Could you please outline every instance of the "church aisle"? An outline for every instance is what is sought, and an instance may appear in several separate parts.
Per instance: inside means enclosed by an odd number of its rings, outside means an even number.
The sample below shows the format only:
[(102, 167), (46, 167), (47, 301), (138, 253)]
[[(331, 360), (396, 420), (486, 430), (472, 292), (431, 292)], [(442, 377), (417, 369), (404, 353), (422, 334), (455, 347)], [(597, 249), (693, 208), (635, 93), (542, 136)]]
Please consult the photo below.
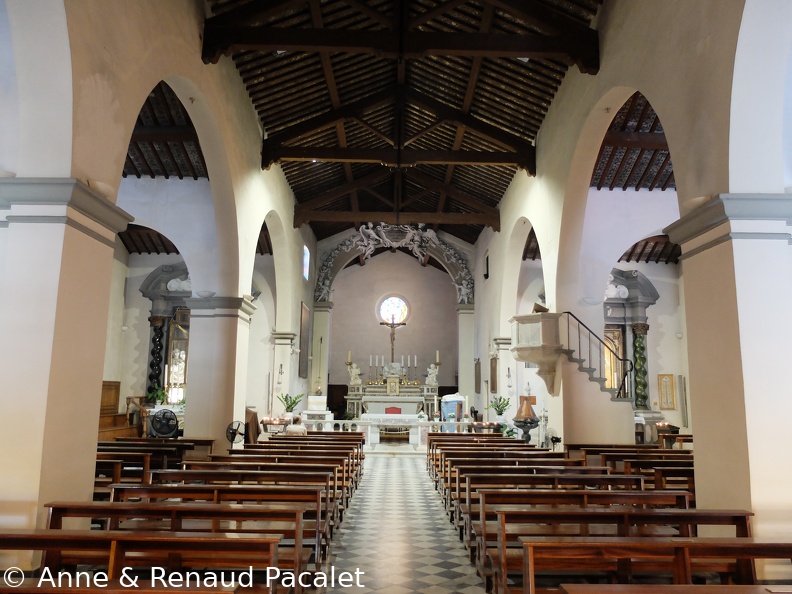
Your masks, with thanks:
[(384, 594), (480, 594), (484, 592), (483, 583), (468, 560), (468, 554), (448, 520), (439, 497), (425, 469), (425, 454), (400, 455), (367, 453), (364, 479), (353, 500), (342, 529), (334, 540), (330, 561), (336, 572), (361, 570), (364, 574), (360, 581), (364, 587), (318, 589), (320, 593), (378, 592)]

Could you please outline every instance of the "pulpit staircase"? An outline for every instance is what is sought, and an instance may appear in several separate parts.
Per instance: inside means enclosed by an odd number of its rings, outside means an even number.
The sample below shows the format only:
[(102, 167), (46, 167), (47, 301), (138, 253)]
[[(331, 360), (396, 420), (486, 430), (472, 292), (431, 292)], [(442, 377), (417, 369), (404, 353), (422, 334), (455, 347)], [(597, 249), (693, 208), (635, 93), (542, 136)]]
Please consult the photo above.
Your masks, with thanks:
[(516, 316), (512, 318), (512, 351), (516, 359), (538, 364), (539, 368), (538, 374), (546, 383), (550, 391), (554, 392), (555, 369), (559, 358), (564, 357), (577, 366), (579, 371), (587, 374), (590, 381), (597, 385), (600, 391), (610, 394), (610, 400), (624, 402), (631, 399), (628, 389), (632, 382), (633, 362), (620, 356), (607, 343), (570, 311), (560, 313), (541, 313)]

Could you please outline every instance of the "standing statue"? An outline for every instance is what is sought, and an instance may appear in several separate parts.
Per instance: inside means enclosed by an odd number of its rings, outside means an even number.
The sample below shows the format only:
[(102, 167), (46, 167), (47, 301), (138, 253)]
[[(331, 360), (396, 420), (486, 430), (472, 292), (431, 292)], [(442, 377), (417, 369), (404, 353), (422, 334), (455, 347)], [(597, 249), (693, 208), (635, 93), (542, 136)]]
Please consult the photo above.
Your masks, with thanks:
[(437, 386), (438, 382), (437, 375), (439, 370), (436, 365), (432, 363), (427, 370), (427, 374), (426, 385), (429, 386)]
[(361, 371), (356, 363), (352, 363), (348, 366), (348, 370), (350, 378), (349, 385), (354, 386), (361, 385), (362, 381), (360, 378)]
[(318, 301), (329, 301), (331, 296), (330, 279), (326, 277), (321, 283), (318, 289), (317, 293)]

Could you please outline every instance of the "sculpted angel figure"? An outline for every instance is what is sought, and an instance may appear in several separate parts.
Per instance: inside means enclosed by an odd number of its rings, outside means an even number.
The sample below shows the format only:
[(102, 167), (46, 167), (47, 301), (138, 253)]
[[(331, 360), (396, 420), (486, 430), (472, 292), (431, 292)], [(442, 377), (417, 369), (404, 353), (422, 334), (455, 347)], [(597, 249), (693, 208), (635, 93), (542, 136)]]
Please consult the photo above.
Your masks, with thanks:
[(426, 385), (431, 386), (437, 386), (438, 382), (437, 375), (439, 371), (436, 365), (432, 363), (427, 370), (427, 374)]
[(352, 386), (361, 385), (362, 381), (360, 378), (361, 371), (355, 362), (348, 366), (348, 370), (350, 378), (349, 385)]

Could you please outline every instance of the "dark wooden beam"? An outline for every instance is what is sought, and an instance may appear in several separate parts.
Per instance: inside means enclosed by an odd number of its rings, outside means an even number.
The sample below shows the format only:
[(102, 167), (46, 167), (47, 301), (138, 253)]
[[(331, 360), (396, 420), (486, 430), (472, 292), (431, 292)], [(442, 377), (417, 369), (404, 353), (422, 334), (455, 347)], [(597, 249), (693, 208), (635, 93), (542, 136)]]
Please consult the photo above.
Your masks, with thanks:
[(372, 173), (332, 189), (300, 204), (301, 207), (309, 210), (319, 208), (329, 203), (338, 198), (358, 190), (363, 189), (384, 179), (391, 175), (391, 172), (387, 169), (382, 168)]
[(447, 0), (433, 9), (425, 11), (409, 22), (408, 28), (413, 29), (432, 20), (437, 17), (442, 15), (452, 10), (468, 0)]
[(610, 130), (606, 132), (603, 142), (604, 145), (618, 147), (655, 150), (668, 150), (668, 144), (665, 134), (661, 132), (625, 132), (614, 130)]
[[(263, 52), (285, 51), (308, 52), (338, 52), (356, 54), (371, 54), (390, 59), (404, 58), (415, 59), (427, 56), (478, 56), (494, 58), (543, 58), (558, 59), (567, 62), (591, 62), (593, 58), (580, 56), (585, 41), (572, 34), (564, 34), (551, 37), (484, 33), (405, 32), (401, 44), (399, 32), (304, 28), (283, 28), (256, 26), (227, 26), (208, 19), (205, 23), (202, 60), (206, 63), (217, 63), (221, 56), (244, 50)], [(598, 70), (598, 43), (591, 51), (597, 50), (596, 61)], [(592, 70), (594, 66), (586, 66), (587, 70)]]
[(428, 189), (444, 194), (453, 199), (479, 212), (490, 215), (494, 215), (500, 211), (469, 195), (455, 187), (449, 184), (445, 184), (426, 174), (416, 169), (408, 169), (406, 172), (407, 177)]
[(524, 167), (531, 176), (536, 174), (536, 151), (534, 146), (524, 139), (486, 122), (480, 120), (461, 110), (455, 109), (435, 99), (417, 91), (412, 90), (407, 92), (407, 101), (417, 104), (431, 111), (440, 119), (454, 122), (468, 130), (480, 136), (530, 156), (528, 166)]
[(211, 21), (215, 26), (219, 25), (228, 26), (239, 26), (255, 22), (260, 22), (294, 7), (306, 4), (306, 0), (269, 0), (266, 2), (254, 2), (248, 3), (208, 19), (207, 22)]
[[(264, 149), (300, 139), (314, 132), (334, 125), (338, 122), (347, 119), (360, 117), (365, 111), (384, 104), (393, 102), (398, 92), (394, 86), (374, 94), (358, 101), (344, 105), (306, 120), (273, 134), (263, 141)], [(266, 170), (269, 165), (263, 159), (262, 166)]]
[(313, 221), (351, 223), (358, 219), (394, 224), (428, 224), (455, 225), (483, 225), (492, 227), (496, 231), (500, 231), (500, 223), (499, 212), (494, 215), (486, 214), (452, 213), (402, 212), (355, 212), (312, 210), (301, 210), (298, 205), (295, 210), (294, 224), (295, 228)]
[(517, 166), (530, 171), (535, 165), (535, 155), (523, 153), (483, 151), (424, 150), (404, 149), (400, 151), (393, 149), (367, 149), (320, 147), (315, 148), (305, 147), (265, 147), (262, 153), (262, 166), (282, 161), (307, 161), (348, 163), (376, 163), (391, 167), (411, 167), (418, 164), (437, 164), (512, 166)]

